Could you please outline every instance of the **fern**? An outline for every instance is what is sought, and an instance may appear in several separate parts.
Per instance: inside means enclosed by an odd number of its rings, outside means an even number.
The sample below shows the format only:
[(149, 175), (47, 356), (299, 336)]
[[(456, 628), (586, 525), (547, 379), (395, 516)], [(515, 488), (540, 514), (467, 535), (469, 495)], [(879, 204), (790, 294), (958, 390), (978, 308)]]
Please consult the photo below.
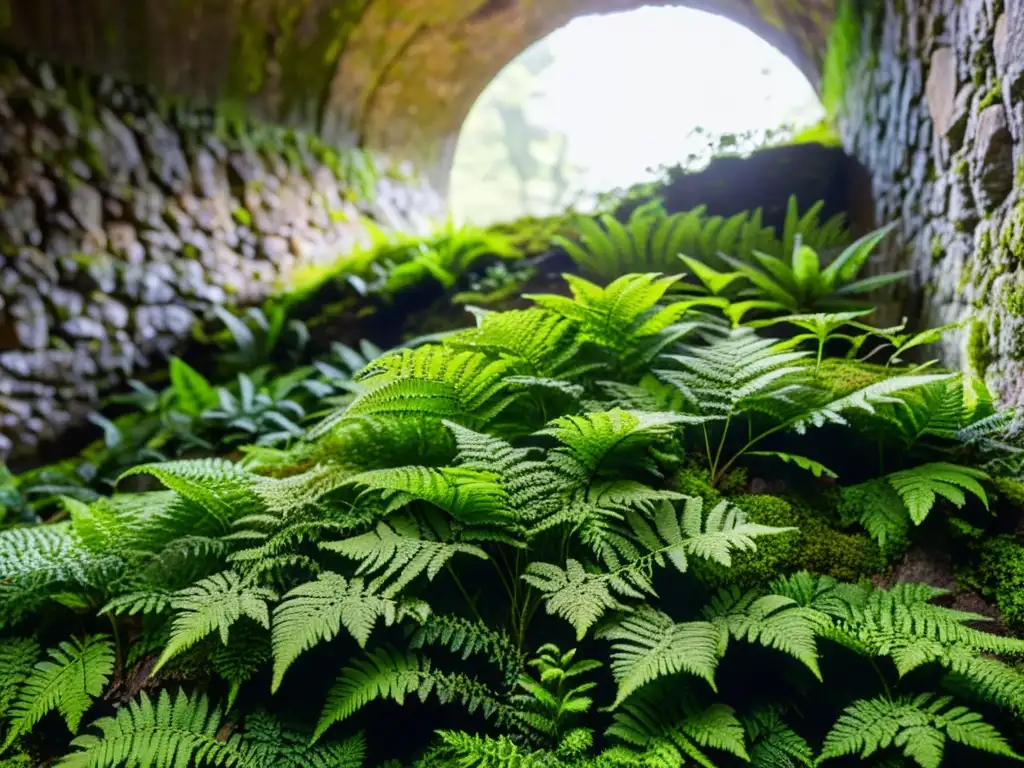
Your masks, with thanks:
[(503, 707), (494, 693), (481, 684), (465, 676), (434, 671), (428, 659), (409, 653), (403, 653), (387, 647), (378, 649), (344, 669), (331, 690), (314, 734), (314, 740), (318, 740), (333, 724), (349, 717), (370, 702), (377, 699), (390, 699), (401, 705), (407, 697), (415, 692), (423, 702), (433, 692), (443, 704), (456, 699), (471, 712), (481, 709), (485, 715), (501, 714)]
[(176, 611), (169, 642), (158, 660), (155, 670), (159, 669), (175, 656), (191, 647), (216, 630), (223, 645), (228, 644), (230, 627), (242, 617), (248, 617), (266, 629), (271, 628), (267, 601), (276, 599), (276, 595), (270, 590), (245, 584), (234, 572), (226, 571), (203, 580), (175, 594), (171, 601), (172, 608)]
[(101, 695), (114, 669), (115, 655), (113, 645), (108, 636), (96, 635), (81, 641), (76, 639), (64, 642), (48, 651), (50, 660), (40, 662), (24, 682), (8, 713), (11, 723), (6, 742), (7, 746), (18, 736), (28, 732), (44, 715), (53, 710), (59, 711), (71, 732), (77, 732), (81, 719), (96, 697)]
[(572, 474), (581, 478), (591, 478), (605, 467), (626, 460), (644, 465), (642, 449), (667, 440), (680, 425), (697, 423), (701, 420), (683, 414), (642, 412), (615, 409), (605, 412), (561, 417), (537, 434), (553, 436), (561, 445), (555, 454), (572, 460), (572, 466), (566, 467), (565, 461), (559, 463)]
[(456, 616), (434, 614), (424, 618), (409, 640), (409, 649), (416, 650), (432, 645), (441, 645), (454, 654), (458, 654), (463, 661), (472, 656), (486, 654), (489, 661), (497, 665), (504, 673), (509, 684), (517, 680), (525, 664), (522, 654), (511, 638), (506, 633), (491, 628), (479, 620), (471, 620)]
[(576, 325), (581, 339), (603, 347), (614, 356), (623, 375), (632, 375), (652, 361), (663, 348), (695, 328), (697, 326), (676, 325), (692, 308), (708, 301), (698, 300), (675, 302), (663, 307), (658, 305), (670, 287), (678, 281), (678, 277), (665, 277), (653, 274), (623, 275), (604, 288), (572, 275), (565, 275), (575, 299), (552, 295), (527, 295), (540, 306), (564, 317)]
[(146, 693), (113, 716), (99, 719), (91, 725), (100, 731), (100, 735), (89, 734), (78, 737), (71, 744), (79, 749), (67, 755), (57, 764), (58, 768), (174, 768), (194, 762), (197, 766), (226, 766), (231, 768), (255, 765), (237, 733), (221, 739), (222, 713), (211, 706), (205, 696), (190, 697), (180, 690), (174, 698), (164, 689), (155, 705)]
[(816, 637), (827, 624), (823, 616), (813, 609), (801, 606), (789, 597), (777, 595), (761, 595), (757, 592), (742, 593), (735, 587), (730, 590), (720, 590), (705, 610), (703, 616), (721, 629), (720, 653), (724, 656), (729, 636), (779, 650), (792, 656), (808, 667), (817, 679), (821, 679), (816, 642)]
[(612, 641), (611, 668), (618, 687), (617, 695), (613, 706), (619, 706), (634, 692), (654, 680), (682, 672), (702, 678), (714, 688), (714, 674), (719, 660), (720, 638), (718, 628), (710, 622), (687, 622), (678, 624), (665, 614), (645, 605), (602, 630), (598, 636)]
[(483, 353), (472, 351), (454, 351), (441, 346), (429, 345), (413, 350), (404, 350), (381, 357), (361, 372), (357, 379), (366, 389), (345, 409), (344, 416), (378, 416), (392, 414), (420, 415), (439, 419), (448, 418), (470, 426), (488, 424), (519, 397), (518, 393), (505, 394), (502, 380), (511, 370), (512, 362), (493, 359)]
[(487, 560), (487, 553), (473, 545), (434, 540), (423, 535), (413, 519), (392, 519), (392, 526), (380, 521), (374, 531), (349, 539), (321, 544), (322, 548), (361, 562), (356, 574), (381, 573), (371, 584), (371, 589), (379, 589), (382, 596), (392, 598), (424, 572), (428, 579), (434, 579), (456, 554), (466, 554)]
[(272, 658), (270, 638), (263, 628), (249, 622), (235, 627), (228, 644), (219, 646), (211, 655), (210, 660), (217, 675), (230, 684), (230, 688), (225, 708), (231, 711), (241, 686), (252, 678)]
[(1000, 734), (977, 714), (960, 706), (950, 706), (952, 699), (928, 694), (892, 700), (882, 699), (859, 700), (847, 708), (826, 737), (819, 761), (856, 754), (864, 758), (894, 746), (923, 768), (939, 768), (942, 763), (947, 739), (980, 751), (1020, 760)]
[(106, 585), (120, 576), (125, 563), (122, 557), (112, 553), (94, 553), (86, 549), (66, 522), (58, 524), (16, 528), (0, 531), (0, 628), (14, 624), (26, 614), (61, 593), (101, 591)]
[(40, 652), (39, 644), (32, 638), (9, 638), (0, 644), (0, 712), (9, 712), (11, 706), (17, 698), (19, 691), (31, 675)]
[(347, 482), (369, 489), (380, 491), (390, 507), (394, 508), (412, 499), (420, 499), (435, 505), (464, 523), (484, 523), (508, 517), (509, 512), (504, 492), (493, 475), (465, 468), (451, 468), (401, 467), (362, 473), (351, 478)]
[[(619, 599), (640, 599), (654, 594), (650, 572), (652, 565), (664, 566), (670, 562), (680, 573), (688, 570), (688, 555), (713, 560), (725, 566), (731, 565), (731, 550), (749, 551), (755, 548), (754, 537), (782, 533), (789, 529), (773, 528), (747, 522), (744, 514), (723, 500), (704, 517), (702, 499), (687, 497), (681, 518), (670, 503), (662, 502), (655, 507), (654, 528), (637, 512), (628, 510), (625, 514), (633, 538), (647, 553), (630, 549), (633, 560), (608, 572), (586, 570), (580, 562), (569, 558), (564, 569), (548, 563), (531, 563), (523, 576), (524, 580), (544, 594), (548, 613), (560, 616), (572, 624), (580, 641), (606, 611), (629, 611), (630, 607)], [(618, 549), (626, 549), (621, 542), (617, 542)]]
[(229, 529), (232, 521), (246, 514), (251, 514), (260, 510), (259, 501), (255, 494), (253, 476), (236, 465), (222, 459), (199, 459), (142, 465), (128, 470), (122, 477), (149, 473), (170, 489), (201, 506), (225, 531)]
[(614, 721), (606, 734), (636, 747), (649, 748), (661, 745), (661, 752), (674, 756), (678, 764), (685, 765), (690, 760), (707, 768), (717, 766), (705, 752), (706, 748), (718, 749), (749, 762), (743, 725), (730, 707), (717, 703), (704, 707), (686, 688), (670, 691), (663, 682), (652, 686), (633, 698), (615, 713)]
[(393, 624), (400, 614), (396, 601), (378, 595), (359, 578), (348, 580), (340, 575), (328, 572), (320, 575), (319, 580), (301, 585), (285, 595), (273, 613), (274, 675), (272, 690), (277, 691), (286, 671), (300, 654), (320, 643), (333, 639), (343, 626), (364, 648), (377, 621), (382, 619), (388, 624)]
[(978, 480), (988, 480), (989, 476), (983, 471), (944, 462), (937, 462), (920, 465), (916, 467), (887, 475), (886, 479), (899, 494), (913, 523), (920, 526), (933, 507), (938, 496), (942, 496), (957, 506), (962, 508), (966, 500), (964, 491), (968, 491), (977, 497), (988, 508), (988, 497)]
[(576, 330), (571, 322), (551, 312), (535, 308), (526, 310), (490, 313), (482, 317), (477, 328), (457, 333), (446, 341), (446, 345), (459, 349), (470, 349), (485, 352), (513, 363), (511, 371), (520, 375), (561, 380), (575, 377), (593, 365), (580, 362), (581, 344), (576, 337)]
[(805, 370), (801, 362), (809, 353), (789, 350), (787, 346), (771, 339), (761, 339), (750, 328), (739, 328), (717, 338), (710, 338), (707, 346), (689, 346), (681, 355), (667, 355), (663, 358), (678, 365), (679, 370), (659, 370), (655, 373), (661, 380), (675, 387), (681, 392), (688, 407), (694, 413), (710, 416), (724, 417), (766, 407), (774, 399), (784, 398), (792, 392), (799, 392), (802, 381), (793, 377)]
[(750, 751), (750, 762), (753, 768), (798, 768), (802, 766), (809, 768), (815, 765), (814, 753), (807, 741), (790, 728), (775, 709), (767, 708), (742, 719), (748, 738), (752, 744)]
[(256, 712), (246, 717), (244, 739), (247, 753), (245, 763), (256, 768), (363, 768), (366, 748), (362, 734), (358, 734), (341, 742), (311, 745), (308, 734), (283, 727), (276, 719), (262, 712)]

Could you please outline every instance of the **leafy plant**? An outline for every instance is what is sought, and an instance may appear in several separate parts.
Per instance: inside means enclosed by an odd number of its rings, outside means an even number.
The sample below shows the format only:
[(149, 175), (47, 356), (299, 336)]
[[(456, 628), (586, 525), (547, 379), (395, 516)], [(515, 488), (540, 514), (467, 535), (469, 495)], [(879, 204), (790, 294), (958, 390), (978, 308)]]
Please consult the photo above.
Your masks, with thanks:
[[(772, 322), (732, 328), (724, 302), (679, 293), (680, 276), (627, 273), (604, 286), (568, 276), (571, 296), (544, 294), (531, 309), (476, 313), (477, 326), (388, 352), (337, 346), (332, 360), (272, 377), (273, 367), (242, 373), (235, 385), (218, 387), (182, 363), (173, 364), (171, 394), (135, 391), (146, 419), (173, 407), (217, 451), (287, 433), (288, 443), (245, 448), (244, 462), (209, 457), (133, 463), (110, 495), (61, 499), (63, 520), (0, 530), (0, 702), (9, 706), (8, 742), (66, 766), (360, 766), (368, 759), (437, 767), (645, 768), (690, 765), (806, 766), (854, 755), (900, 752), (925, 768), (940, 765), (952, 745), (1013, 759), (1016, 733), (1004, 727), (1024, 708), (1023, 641), (978, 630), (980, 616), (936, 604), (943, 591), (910, 583), (884, 589), (797, 570), (745, 567), (765, 551), (796, 536), (794, 519), (767, 518), (747, 473), (769, 466), (808, 497), (806, 517), (823, 531), (849, 523), (880, 539), (906, 538), (942, 498), (969, 515), (998, 503), (1015, 454), (1000, 447), (1006, 426), (981, 386), (958, 374), (893, 361), (877, 366), (845, 356), (858, 337), (860, 313), (788, 316), (797, 333), (783, 340), (762, 335)], [(94, 708), (97, 720), (71, 742), (41, 737), (44, 715), (56, 710), (73, 732)]]

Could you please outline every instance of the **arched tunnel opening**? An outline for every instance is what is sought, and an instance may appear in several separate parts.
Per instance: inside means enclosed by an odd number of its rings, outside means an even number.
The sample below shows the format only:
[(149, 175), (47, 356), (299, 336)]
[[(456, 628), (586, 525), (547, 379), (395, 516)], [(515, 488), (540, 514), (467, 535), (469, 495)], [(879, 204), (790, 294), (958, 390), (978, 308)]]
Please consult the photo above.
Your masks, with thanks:
[(449, 205), (456, 220), (483, 224), (527, 216), (552, 215), (570, 206), (577, 210), (593, 209), (599, 195), (657, 179), (671, 167), (676, 174), (702, 169), (715, 154), (743, 156), (766, 145), (784, 143), (824, 122), (825, 113), (814, 85), (789, 57), (749, 28), (718, 14), (682, 7), (652, 7), (578, 18), (535, 43), (504, 67), (478, 97), (460, 130), (448, 185)]

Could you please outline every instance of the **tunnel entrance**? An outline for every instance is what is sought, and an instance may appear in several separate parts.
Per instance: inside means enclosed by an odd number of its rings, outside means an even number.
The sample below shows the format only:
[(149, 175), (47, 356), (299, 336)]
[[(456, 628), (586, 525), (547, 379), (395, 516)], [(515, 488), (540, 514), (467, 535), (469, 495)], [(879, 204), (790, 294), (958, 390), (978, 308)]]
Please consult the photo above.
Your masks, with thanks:
[(591, 209), (600, 193), (654, 179), (663, 167), (701, 168), (715, 153), (744, 154), (765, 143), (778, 142), (821, 120), (825, 113), (813, 85), (789, 57), (745, 26), (719, 15), (684, 7), (646, 7), (626, 12), (580, 17), (530, 46), (500, 71), (475, 102), (459, 132), (448, 189), (452, 214), (457, 221), (481, 224), (528, 215), (549, 215), (570, 205), (582, 210)]

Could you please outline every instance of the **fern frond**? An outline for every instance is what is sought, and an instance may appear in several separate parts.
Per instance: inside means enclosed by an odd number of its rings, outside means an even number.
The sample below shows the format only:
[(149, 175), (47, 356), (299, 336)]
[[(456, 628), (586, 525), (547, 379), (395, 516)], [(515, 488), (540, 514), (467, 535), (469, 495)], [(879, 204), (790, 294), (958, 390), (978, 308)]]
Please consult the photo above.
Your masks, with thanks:
[(88, 636), (84, 641), (75, 639), (61, 643), (59, 647), (48, 650), (49, 660), (38, 663), (23, 684), (9, 713), (11, 723), (6, 744), (10, 744), (16, 737), (28, 732), (44, 715), (53, 710), (59, 711), (71, 732), (77, 732), (81, 719), (96, 697), (101, 695), (114, 670), (115, 652), (110, 638), (104, 635)]
[(362, 734), (357, 734), (341, 742), (311, 745), (309, 734), (285, 728), (277, 719), (262, 712), (256, 712), (245, 717), (244, 743), (247, 750), (245, 768), (336, 768), (363, 768), (367, 744)]
[(343, 627), (364, 647), (377, 621), (382, 619), (390, 626), (398, 617), (398, 606), (393, 600), (379, 596), (359, 578), (349, 580), (338, 574), (329, 572), (320, 575), (319, 580), (300, 585), (285, 595), (273, 614), (274, 677), (271, 691), (276, 691), (282, 682), (284, 674), (299, 655), (320, 643), (332, 640)]
[(724, 655), (730, 634), (736, 639), (773, 648), (788, 654), (807, 666), (817, 678), (821, 679), (816, 641), (817, 634), (828, 625), (827, 618), (810, 608), (800, 606), (790, 598), (778, 595), (763, 595), (757, 591), (743, 593), (734, 586), (731, 590), (721, 589), (703, 612), (704, 617), (722, 630), (720, 653)]
[(581, 346), (572, 323), (554, 313), (539, 309), (521, 310), (490, 313), (482, 318), (477, 328), (459, 332), (446, 340), (446, 345), (456, 349), (472, 349), (490, 354), (513, 363), (512, 372), (520, 375), (562, 380), (576, 376), (588, 366), (579, 362)]
[(268, 589), (247, 584), (234, 572), (226, 571), (210, 577), (176, 593), (170, 602), (176, 612), (169, 641), (154, 669), (159, 670), (173, 657), (188, 649), (213, 632), (218, 632), (222, 644), (228, 644), (230, 627), (244, 615), (266, 629), (271, 628), (267, 601), (276, 599), (275, 593)]
[(562, 498), (566, 492), (565, 477), (545, 462), (532, 458), (534, 452), (528, 449), (515, 448), (502, 439), (476, 432), (446, 421), (444, 425), (451, 431), (458, 446), (457, 462), (462, 467), (495, 476), (508, 499), (508, 504), (520, 521), (530, 523), (552, 517), (562, 508)]
[(695, 622), (675, 623), (669, 616), (648, 606), (643, 606), (600, 632), (597, 636), (612, 641), (611, 668), (618, 687), (617, 694), (613, 707), (619, 706), (636, 690), (657, 679), (682, 672), (702, 678), (714, 689), (714, 675), (719, 659), (719, 631), (714, 624), (707, 622)]
[(849, 425), (845, 415), (849, 411), (859, 410), (872, 414), (876, 413), (877, 406), (902, 402), (897, 395), (925, 386), (947, 380), (954, 374), (919, 374), (917, 375), (900, 375), (873, 383), (824, 404), (814, 406), (809, 410), (790, 419), (790, 426), (799, 434), (804, 434), (809, 427), (820, 427), (826, 424)]
[(234, 627), (228, 644), (219, 646), (213, 653), (210, 658), (214, 671), (231, 686), (225, 708), (230, 711), (242, 684), (250, 680), (272, 657), (270, 638), (265, 630), (251, 622), (245, 622)]
[(119, 555), (110, 553), (93, 553), (84, 547), (67, 522), (54, 524), (12, 528), (0, 532), (0, 628), (12, 625), (29, 612), (61, 592), (100, 591), (122, 574), (125, 562)]
[(455, 351), (438, 345), (428, 345), (411, 350), (404, 350), (381, 357), (361, 372), (358, 378), (365, 388), (347, 408), (344, 417), (395, 414), (419, 415), (439, 419), (448, 418), (471, 427), (489, 424), (522, 393), (505, 394), (504, 378), (514, 367), (510, 361), (496, 360), (485, 354), (473, 351)]
[(510, 517), (506, 495), (496, 476), (473, 469), (452, 467), (439, 469), (423, 467), (400, 467), (396, 468), (376, 470), (356, 475), (347, 481), (351, 484), (382, 492), (391, 509), (414, 499), (426, 501), (444, 510), (457, 519), (468, 524), (494, 522)]
[(9, 638), (0, 643), (0, 712), (9, 712), (12, 704), (16, 699), (21, 688), (32, 673), (40, 652), (39, 644), (33, 638)]
[(995, 729), (983, 721), (981, 716), (960, 706), (952, 706), (950, 697), (937, 697), (932, 693), (892, 700), (881, 698), (857, 701), (847, 708), (826, 737), (819, 762), (848, 755), (859, 754), (862, 759), (894, 746), (902, 749), (903, 754), (924, 768), (941, 768), (947, 738), (975, 749), (1013, 759), (1021, 759)]
[(203, 508), (226, 532), (234, 519), (260, 511), (260, 504), (253, 488), (259, 479), (226, 459), (205, 458), (140, 465), (126, 471), (121, 477), (143, 474), (152, 475), (167, 487)]
[(380, 648), (344, 669), (331, 690), (313, 737), (317, 741), (335, 723), (347, 718), (373, 700), (390, 699), (401, 705), (406, 697), (416, 692), (422, 702), (433, 692), (443, 704), (456, 699), (471, 712), (481, 709), (488, 716), (500, 713), (502, 707), (495, 694), (485, 686), (465, 676), (441, 673), (432, 669), (429, 660), (411, 653), (404, 653), (388, 648)]
[(664, 502), (658, 507), (654, 519), (655, 529), (651, 528), (647, 521), (635, 512), (627, 512), (627, 520), (636, 539), (652, 553), (659, 564), (663, 564), (661, 558), (666, 556), (681, 573), (687, 570), (687, 555), (712, 560), (726, 567), (731, 565), (732, 550), (751, 551), (756, 550), (755, 537), (782, 534), (796, 529), (790, 528), (776, 528), (748, 522), (745, 513), (724, 500), (704, 515), (702, 498), (686, 497), (682, 515), (678, 517), (672, 504)]
[(555, 453), (571, 458), (575, 465), (573, 472), (588, 481), (603, 468), (628, 458), (643, 465), (642, 451), (648, 447), (669, 439), (680, 425), (702, 423), (704, 419), (677, 413), (657, 413), (614, 409), (606, 412), (591, 413), (580, 416), (567, 416), (555, 420), (537, 434), (551, 436), (561, 444)]
[(670, 287), (679, 280), (679, 276), (663, 277), (658, 273), (624, 275), (603, 288), (575, 275), (564, 275), (575, 299), (552, 295), (525, 295), (541, 307), (562, 316), (576, 325), (581, 339), (595, 344), (610, 351), (626, 375), (648, 364), (668, 344), (692, 330), (697, 326), (675, 326), (686, 313), (697, 304), (713, 302), (709, 298), (675, 302), (661, 308), (660, 303)]
[(410, 650), (417, 650), (430, 645), (440, 645), (465, 660), (475, 655), (485, 655), (505, 673), (506, 680), (513, 681), (518, 679), (525, 663), (523, 656), (511, 637), (502, 631), (493, 629), (479, 620), (472, 620), (456, 616), (435, 614), (425, 618), (415, 630), (409, 641)]
[(117, 596), (112, 599), (99, 610), (100, 615), (110, 613), (114, 615), (131, 614), (155, 614), (164, 613), (171, 609), (173, 593), (163, 590), (133, 592)]
[(988, 497), (978, 480), (988, 480), (989, 476), (981, 470), (956, 465), (945, 462), (933, 462), (887, 475), (886, 479), (901, 497), (914, 524), (919, 526), (928, 515), (935, 503), (938, 496), (942, 496), (958, 507), (962, 507), (966, 500), (964, 491), (972, 493), (988, 508)]
[(718, 337), (708, 337), (708, 346), (687, 346), (685, 354), (664, 356), (664, 360), (674, 362), (678, 370), (658, 370), (654, 373), (660, 380), (676, 388), (682, 395), (689, 412), (709, 416), (723, 417), (748, 411), (764, 409), (769, 401), (780, 400), (784, 403), (791, 393), (802, 391), (805, 381), (805, 366), (801, 363), (810, 353), (789, 350), (788, 346), (772, 339), (759, 338), (750, 328), (738, 328)]
[(173, 699), (166, 689), (160, 694), (155, 706), (146, 693), (111, 717), (104, 717), (94, 722), (91, 727), (99, 729), (100, 735), (87, 734), (76, 738), (71, 744), (79, 749), (62, 758), (56, 768), (117, 768), (124, 766), (155, 768), (179, 768), (194, 761), (196, 765), (247, 768), (252, 764), (239, 734), (221, 738), (222, 713), (211, 706), (205, 696), (190, 697), (181, 690)]
[(750, 761), (752, 768), (810, 768), (815, 765), (814, 752), (806, 740), (790, 728), (775, 709), (767, 708), (742, 719), (748, 737), (752, 745), (750, 751)]
[(530, 564), (521, 578), (544, 595), (547, 613), (561, 617), (570, 623), (576, 631), (577, 640), (582, 640), (591, 627), (608, 611), (628, 611), (630, 606), (620, 603), (617, 597), (642, 598), (645, 592), (654, 591), (646, 579), (637, 578), (639, 574), (629, 573), (623, 575), (587, 572), (581, 563), (569, 557), (564, 570), (553, 564), (535, 562)]
[(321, 548), (360, 562), (357, 575), (380, 573), (370, 587), (379, 590), (382, 597), (393, 598), (417, 577), (425, 573), (430, 581), (457, 555), (464, 554), (488, 560), (486, 552), (476, 546), (457, 542), (441, 541), (426, 537), (412, 519), (395, 518), (390, 525), (380, 521), (374, 530), (358, 536), (340, 541), (322, 543)]
[(663, 743), (685, 766), (689, 758), (703, 766), (717, 766), (702, 750), (708, 748), (720, 750), (749, 762), (743, 725), (730, 707), (720, 703), (704, 706), (684, 687), (673, 685), (670, 689), (666, 681), (651, 686), (632, 698), (615, 713), (613, 723), (605, 734), (639, 748), (651, 748)]
[(984, 616), (934, 605), (928, 601), (945, 594), (944, 590), (919, 584), (901, 583), (888, 590), (877, 589), (870, 592), (862, 605), (852, 606), (848, 618), (839, 622), (836, 630), (870, 649), (876, 654), (889, 655), (895, 648), (904, 646), (916, 639), (930, 639), (946, 645), (958, 645), (978, 651), (1005, 654), (1024, 655), (1024, 640), (987, 633), (966, 625), (969, 623), (988, 620)]
[(467, 768), (547, 768), (551, 765), (550, 761), (535, 757), (533, 753), (516, 745), (512, 740), (503, 736), (493, 738), (454, 731), (438, 731), (437, 735), (445, 745), (439, 752), (457, 762), (452, 764)]

